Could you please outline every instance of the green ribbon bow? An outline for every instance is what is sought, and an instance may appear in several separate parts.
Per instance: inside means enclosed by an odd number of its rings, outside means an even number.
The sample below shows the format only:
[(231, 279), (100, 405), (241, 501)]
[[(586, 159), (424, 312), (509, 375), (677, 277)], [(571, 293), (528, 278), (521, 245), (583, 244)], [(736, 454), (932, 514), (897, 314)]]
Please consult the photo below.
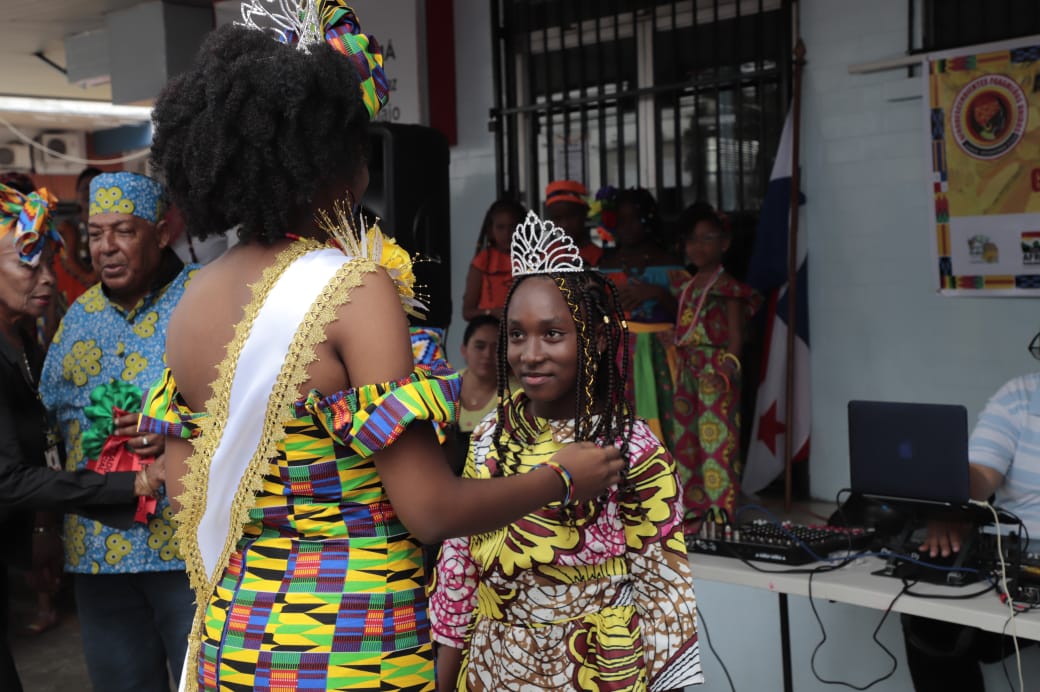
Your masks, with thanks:
[(84, 409), (87, 418), (92, 421), (90, 427), (82, 433), (81, 442), (84, 459), (97, 459), (106, 441), (114, 432), (114, 420), (113, 407), (125, 411), (136, 411), (141, 407), (142, 391), (138, 387), (125, 381), (112, 379), (109, 383), (97, 386), (90, 394), (91, 404)]

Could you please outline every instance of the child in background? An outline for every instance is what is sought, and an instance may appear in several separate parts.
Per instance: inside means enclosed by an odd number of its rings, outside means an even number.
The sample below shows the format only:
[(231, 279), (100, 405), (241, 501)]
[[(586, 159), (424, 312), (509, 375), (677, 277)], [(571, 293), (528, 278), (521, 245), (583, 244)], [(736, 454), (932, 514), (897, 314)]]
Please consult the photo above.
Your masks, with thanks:
[(545, 195), (545, 214), (551, 221), (573, 239), (587, 268), (597, 267), (603, 254), (603, 249), (593, 243), (587, 224), (587, 218), (589, 207), (586, 188), (582, 183), (572, 180), (561, 180), (548, 183)]
[(627, 398), (635, 407), (636, 415), (646, 420), (659, 438), (669, 446), (676, 437), (674, 411), (674, 382), (678, 375), (674, 335), (678, 291), (692, 277), (671, 252), (662, 225), (655, 199), (647, 189), (631, 188), (615, 192), (613, 199), (602, 199), (601, 203), (612, 205), (615, 211), (615, 247), (606, 253), (599, 267), (617, 287), (623, 309), (629, 324)]
[[(497, 354), (499, 403), (496, 414), (487, 418), (474, 430), (464, 476), (476, 478), (525, 474), (547, 463), (555, 450), (572, 441), (617, 442), (627, 463), (621, 483), (596, 500), (575, 504), (570, 494), (497, 531), (445, 542), (431, 589), (430, 613), (434, 639), (440, 643), (437, 668), (438, 690), (635, 690), (680, 688), (701, 682), (693, 584), (683, 538), (681, 494), (673, 460), (644, 421), (635, 419), (624, 397), (624, 377), (615, 357), (627, 333), (613, 286), (601, 273), (583, 270), (577, 247), (556, 228), (531, 214), (513, 240), (514, 277)], [(502, 375), (511, 367), (525, 390), (513, 391)], [(567, 473), (559, 474), (567, 489)]]
[(467, 366), (459, 372), (462, 379), (459, 406), (457, 446), (459, 457), (453, 460), (453, 470), (460, 475), (468, 451), (470, 437), (477, 424), (494, 409), (497, 402), (497, 383), (496, 358), (501, 320), (493, 316), (480, 315), (467, 324), (460, 351)]
[(492, 204), (486, 213), (477, 243), (477, 250), (468, 272), (463, 299), (462, 317), (468, 321), (483, 314), (501, 319), (506, 296), (512, 279), (509, 256), (510, 241), (516, 226), (523, 221), (526, 210), (520, 203), (512, 200), (500, 199)]
[(698, 270), (680, 293), (675, 340), (681, 361), (676, 386), (674, 411), (678, 436), (674, 451), (684, 489), (687, 530), (694, 533), (705, 518), (720, 522), (733, 519), (741, 471), (740, 446), (741, 357), (747, 320), (758, 307), (761, 298), (750, 287), (736, 280), (725, 271), (721, 261), (730, 243), (729, 230), (709, 204), (697, 203), (687, 209), (679, 220), (686, 260)]

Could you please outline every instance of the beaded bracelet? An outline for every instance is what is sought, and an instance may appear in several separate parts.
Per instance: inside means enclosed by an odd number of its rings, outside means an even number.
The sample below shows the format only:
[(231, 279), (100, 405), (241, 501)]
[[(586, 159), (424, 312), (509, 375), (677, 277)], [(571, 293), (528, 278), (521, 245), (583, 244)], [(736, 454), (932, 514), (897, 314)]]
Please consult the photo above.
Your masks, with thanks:
[(571, 505), (574, 499), (574, 488), (572, 476), (566, 468), (555, 462), (551, 461), (547, 461), (540, 465), (548, 467), (556, 473), (564, 484), (565, 491), (565, 495), (562, 501), (563, 505)]
[(737, 356), (732, 353), (726, 352), (721, 357), (721, 362), (724, 363), (731, 360), (733, 364), (734, 370), (736, 372), (740, 372), (742, 368), (741, 362)]

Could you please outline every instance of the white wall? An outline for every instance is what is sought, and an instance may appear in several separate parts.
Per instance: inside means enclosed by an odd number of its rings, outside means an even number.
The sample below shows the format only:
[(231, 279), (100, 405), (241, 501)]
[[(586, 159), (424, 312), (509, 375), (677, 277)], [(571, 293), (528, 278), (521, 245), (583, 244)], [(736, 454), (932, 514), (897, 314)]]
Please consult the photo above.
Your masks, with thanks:
[[(702, 622), (700, 637), (701, 659), (706, 681), (701, 688), (686, 688), (700, 692), (726, 692), (731, 689), (719, 663), (720, 658), (728, 669), (737, 692), (782, 692), (782, 674), (778, 596), (766, 590), (695, 580), (696, 597), (718, 658), (710, 651)], [(883, 612), (814, 598), (827, 638), (816, 657), (815, 672), (825, 679), (842, 681), (858, 686), (863, 686), (892, 671), (892, 660), (871, 638), (882, 619)], [(823, 636), (805, 597), (791, 596), (789, 600), (789, 618), (793, 688), (798, 692), (831, 692), (844, 688), (819, 682), (814, 676), (810, 663), (813, 651)], [(890, 677), (870, 688), (872, 692), (909, 692), (912, 686), (906, 664), (904, 643), (898, 614), (889, 614), (878, 633), (878, 639), (896, 659), (896, 668)], [(1023, 676), (1026, 690), (1037, 690), (1040, 677), (1040, 651), (1035, 646), (1022, 649)], [(996, 663), (981, 666), (987, 690), (1009, 690), (1000, 665)], [(1018, 690), (1015, 660), (1011, 655), (1005, 661)]]
[(455, 27), (458, 144), (451, 149), (451, 235), (453, 316), (447, 347), (449, 360), (461, 366), (459, 347), (465, 326), (461, 311), (465, 279), (485, 212), (495, 198), (495, 172), (494, 139), (487, 126), (489, 111), (492, 105), (494, 77), (492, 68), (490, 3), (455, 0), (454, 5)]
[(829, 499), (849, 483), (846, 402), (856, 398), (965, 404), (972, 422), (987, 399), (1007, 378), (1038, 368), (1025, 348), (1040, 324), (1040, 307), (1033, 300), (1018, 298), (945, 298), (936, 294), (937, 282), (929, 208), (926, 123), (920, 76), (909, 79), (905, 69), (859, 76), (848, 75), (848, 65), (893, 56), (907, 50), (906, 0), (880, 0), (868, 4), (854, 0), (803, 0), (801, 20), (807, 51), (803, 93), (802, 154), (810, 265), (810, 300), (813, 413), (811, 487), (814, 497)]

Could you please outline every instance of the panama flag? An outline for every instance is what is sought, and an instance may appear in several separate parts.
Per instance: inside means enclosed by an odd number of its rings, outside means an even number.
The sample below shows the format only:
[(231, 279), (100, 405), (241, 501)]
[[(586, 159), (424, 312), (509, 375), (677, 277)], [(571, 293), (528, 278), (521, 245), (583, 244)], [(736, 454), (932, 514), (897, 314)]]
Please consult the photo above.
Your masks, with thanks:
[(788, 305), (788, 271), (787, 267), (793, 154), (792, 115), (788, 113), (757, 227), (755, 244), (746, 281), (766, 298), (766, 325), (762, 366), (758, 384), (752, 432), (742, 486), (744, 493), (757, 493), (784, 472), (785, 435), (792, 434), (792, 458), (798, 460), (808, 459), (810, 432), (810, 372), (806, 242), (799, 231), (796, 303), (793, 416), (786, 412), (787, 336), (790, 325)]

